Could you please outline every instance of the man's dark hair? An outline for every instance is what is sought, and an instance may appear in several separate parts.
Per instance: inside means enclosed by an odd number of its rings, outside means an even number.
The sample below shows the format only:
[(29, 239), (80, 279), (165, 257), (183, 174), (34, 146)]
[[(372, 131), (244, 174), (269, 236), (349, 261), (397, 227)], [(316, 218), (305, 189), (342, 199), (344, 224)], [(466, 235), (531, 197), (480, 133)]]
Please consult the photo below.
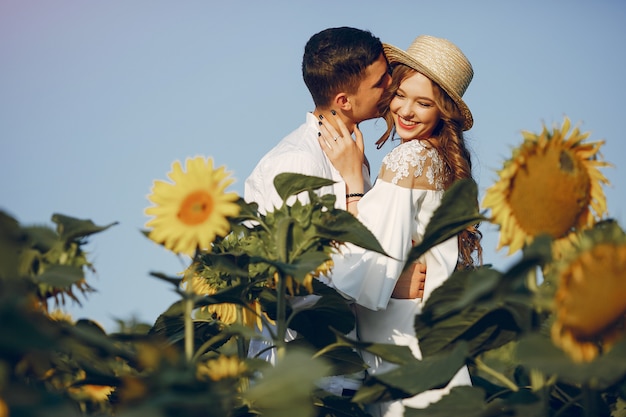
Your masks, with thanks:
[(326, 29), (312, 36), (307, 43), (305, 47), (302, 64), (302, 70), (304, 81), (310, 92), (316, 106), (325, 107), (329, 105), (334, 95), (340, 92), (354, 93), (358, 89), (364, 70), (378, 59), (383, 52), (382, 42), (368, 31), (349, 27), (339, 27)]

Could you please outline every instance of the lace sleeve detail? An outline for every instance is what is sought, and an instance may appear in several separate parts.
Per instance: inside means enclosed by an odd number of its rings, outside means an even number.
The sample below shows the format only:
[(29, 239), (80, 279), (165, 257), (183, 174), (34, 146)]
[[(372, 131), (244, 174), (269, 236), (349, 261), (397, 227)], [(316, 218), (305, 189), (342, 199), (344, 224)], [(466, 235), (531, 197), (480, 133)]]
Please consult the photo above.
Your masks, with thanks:
[(383, 160), (381, 170), (378, 178), (384, 181), (406, 188), (410, 188), (432, 190), (443, 190), (444, 176), (445, 175), (442, 162), (437, 151), (433, 148), (428, 147), (418, 140), (411, 140), (400, 145), (387, 154)]

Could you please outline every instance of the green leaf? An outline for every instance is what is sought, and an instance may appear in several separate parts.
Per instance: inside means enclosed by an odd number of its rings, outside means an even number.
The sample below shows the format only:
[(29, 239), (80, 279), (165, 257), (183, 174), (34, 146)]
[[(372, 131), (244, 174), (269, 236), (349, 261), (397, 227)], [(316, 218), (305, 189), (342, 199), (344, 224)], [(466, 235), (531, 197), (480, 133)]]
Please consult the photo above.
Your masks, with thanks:
[(181, 282), (182, 282), (182, 278), (171, 276), (169, 276), (163, 273), (157, 272), (150, 272), (149, 275), (169, 283), (173, 285), (177, 288), (179, 287)]
[(90, 220), (82, 220), (60, 214), (52, 214), (52, 221), (57, 224), (57, 231), (60, 236), (65, 242), (69, 242), (75, 239), (83, 237), (103, 231), (114, 225), (119, 224), (116, 221), (105, 226), (97, 226)]
[(289, 263), (273, 260), (261, 257), (252, 257), (251, 262), (263, 262), (272, 265), (281, 272), (281, 274), (290, 276), (297, 280), (300, 283), (302, 283), (306, 275), (312, 273), (330, 257), (322, 251), (311, 251), (301, 255), (293, 260), (293, 262)]
[(350, 332), (355, 326), (355, 317), (352, 311), (344, 299), (337, 294), (334, 296), (326, 295), (319, 298), (314, 305), (305, 309), (299, 310), (294, 314), (290, 322), (289, 327), (297, 331), (299, 335), (303, 336), (314, 346), (318, 349), (335, 342), (336, 338), (335, 333), (330, 329), (333, 328), (344, 334)]
[(435, 212), (426, 227), (423, 241), (411, 249), (409, 253), (406, 265), (413, 263), (432, 247), (449, 239), (470, 226), (487, 219), (479, 213), (477, 201), (477, 185), (473, 180), (469, 179), (457, 180), (444, 194), (441, 204)]
[(292, 350), (287, 350), (285, 357), (280, 359), (274, 367), (268, 367), (264, 373), (261, 380), (252, 384), (250, 389), (243, 393), (244, 399), (250, 402), (252, 410), (265, 417), (312, 417), (316, 415), (311, 396), (311, 392), (314, 388), (317, 381), (322, 377), (328, 375), (330, 368), (325, 361), (318, 359), (311, 359), (311, 355), (308, 351)]
[(416, 360), (408, 346), (389, 344), (365, 342), (353, 339), (340, 332), (333, 329), (337, 338), (336, 342), (317, 352), (318, 355), (324, 353), (325, 351), (334, 349), (338, 347), (343, 347), (347, 346), (357, 350), (366, 351), (378, 356), (386, 361), (398, 364), (404, 364)]
[(27, 236), (20, 226), (17, 220), (0, 209), (0, 279), (11, 278), (15, 278), (20, 275), (18, 271), (20, 262), (19, 255), (27, 246)]
[[(229, 251), (224, 253), (211, 253), (205, 252), (200, 255), (202, 263), (216, 273), (218, 272), (236, 277), (247, 277), (249, 273), (247, 267), (250, 259), (246, 253), (239, 251)], [(245, 265), (245, 268), (244, 268), (240, 265)]]
[(355, 394), (354, 401), (366, 402), (377, 401), (387, 401), (393, 399), (409, 397), (431, 389), (440, 388), (446, 385), (465, 363), (468, 353), (466, 344), (460, 342), (453, 349), (441, 352), (436, 355), (420, 360), (415, 358), (411, 361), (399, 366), (391, 371), (373, 376), (366, 380), (363, 387)]
[(515, 339), (521, 332), (513, 314), (506, 308), (475, 307), (430, 324), (426, 323), (421, 316), (416, 316), (416, 334), (420, 343), (420, 348), (425, 356), (433, 355), (440, 351), (461, 340), (467, 342), (472, 356), (476, 355), (481, 352), (501, 346)]
[(329, 345), (333, 347), (315, 355), (316, 357), (320, 357), (328, 361), (332, 366), (331, 375), (343, 375), (352, 374), (366, 370), (367, 366), (360, 355), (352, 348), (347, 346)]
[(429, 322), (433, 322), (439, 320), (456, 313), (467, 307), (472, 306), (479, 300), (491, 300), (486, 296), (491, 296), (500, 282), (501, 274), (497, 271), (486, 267), (475, 270), (457, 270), (439, 287), (435, 289), (424, 305), (422, 313), (422, 320)]
[(23, 229), (27, 234), (30, 246), (40, 252), (43, 253), (47, 252), (53, 248), (59, 241), (59, 235), (50, 227), (45, 225), (41, 226), (34, 225), (36, 226), (28, 226)]
[(430, 295), (421, 314), (416, 316), (415, 327), (422, 351), (425, 356), (435, 353), (460, 340), (468, 341), (472, 355), (501, 346), (512, 340), (532, 326), (533, 312), (532, 306), (510, 300), (516, 294), (510, 291), (511, 282), (504, 279), (501, 273), (486, 267), (471, 271), (457, 271)]
[[(172, 344), (177, 344), (182, 348), (185, 336), (185, 329), (184, 318), (181, 314), (180, 316), (162, 314), (157, 319), (155, 323), (148, 334), (160, 336)], [(194, 340), (195, 352), (206, 341), (215, 337), (214, 343), (210, 348), (217, 349), (228, 341), (231, 335), (222, 331), (219, 324), (216, 322), (201, 321), (193, 320), (194, 334)]]
[(280, 197), (285, 201), (292, 195), (296, 195), (304, 191), (312, 191), (325, 186), (329, 186), (335, 183), (335, 181), (329, 179), (296, 173), (280, 173), (274, 179), (274, 185)]
[(56, 288), (68, 288), (85, 278), (82, 268), (68, 265), (49, 265), (43, 273), (35, 278), (35, 281)]
[(484, 401), (484, 393), (481, 389), (469, 386), (459, 386), (451, 389), (449, 393), (443, 397), (439, 402), (432, 404), (425, 409), (417, 409), (405, 407), (404, 417), (410, 417), (478, 417), (482, 416), (487, 407)]
[(573, 384), (587, 385), (596, 390), (604, 390), (623, 379), (626, 372), (626, 338), (622, 338), (620, 342), (616, 343), (609, 352), (600, 355), (591, 362), (576, 363), (566, 353), (555, 346), (549, 337), (536, 333), (524, 337), (519, 341), (515, 354), (522, 366), (528, 369), (537, 368), (547, 375), (554, 374), (558, 375), (560, 380)]
[(368, 228), (349, 212), (337, 209), (330, 212), (323, 218), (323, 222), (314, 223), (319, 237), (335, 240), (341, 242), (349, 242), (365, 249), (389, 256), (384, 250), (373, 233)]

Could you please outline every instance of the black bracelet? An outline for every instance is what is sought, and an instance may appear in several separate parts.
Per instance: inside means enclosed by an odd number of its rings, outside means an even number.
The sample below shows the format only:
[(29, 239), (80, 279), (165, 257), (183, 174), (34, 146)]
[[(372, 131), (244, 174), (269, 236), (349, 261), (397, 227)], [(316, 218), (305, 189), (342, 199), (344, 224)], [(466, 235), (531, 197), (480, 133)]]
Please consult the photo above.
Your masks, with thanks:
[(346, 194), (346, 198), (355, 197), (362, 197), (365, 195), (362, 193), (349, 193), (351, 194)]

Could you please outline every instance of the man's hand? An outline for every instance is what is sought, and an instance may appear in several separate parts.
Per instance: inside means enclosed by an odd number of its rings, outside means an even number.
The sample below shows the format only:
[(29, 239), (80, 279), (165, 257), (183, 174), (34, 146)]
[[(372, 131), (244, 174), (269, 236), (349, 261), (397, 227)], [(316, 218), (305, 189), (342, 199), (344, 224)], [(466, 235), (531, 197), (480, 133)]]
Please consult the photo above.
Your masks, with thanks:
[(402, 273), (397, 282), (392, 294), (392, 298), (401, 299), (408, 299), (423, 298), (424, 287), (426, 276), (426, 264), (414, 263)]

